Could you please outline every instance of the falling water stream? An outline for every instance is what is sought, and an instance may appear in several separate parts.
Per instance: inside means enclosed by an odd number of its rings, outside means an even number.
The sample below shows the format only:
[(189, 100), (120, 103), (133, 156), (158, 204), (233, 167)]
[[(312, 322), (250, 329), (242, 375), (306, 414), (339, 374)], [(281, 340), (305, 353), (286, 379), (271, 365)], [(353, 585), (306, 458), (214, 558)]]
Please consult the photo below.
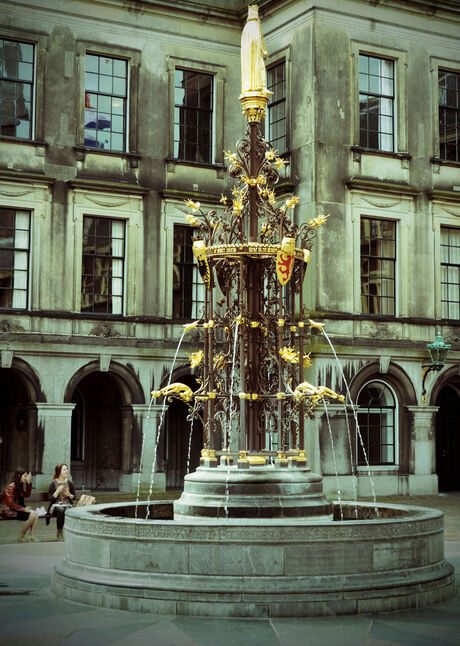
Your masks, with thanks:
[[(235, 325), (233, 349), (232, 361), (232, 365), (230, 385), (229, 414), (227, 420), (227, 426), (225, 436), (225, 445), (228, 450), (230, 448), (231, 440), (233, 400), (233, 393), (235, 369), (235, 364), (237, 343), (239, 326), (239, 321), (236, 319)], [(225, 503), (224, 507), (226, 518), (228, 518), (229, 483), (230, 463), (227, 459), (227, 470), (225, 492)]]
[[(375, 486), (363, 440), (359, 425), (356, 409), (353, 403), (347, 380), (344, 374), (341, 364), (334, 347), (326, 331), (322, 327), (322, 332), (328, 342), (333, 353), (346, 388), (347, 394), (352, 410), (356, 426), (356, 429), (367, 467), (368, 475), (371, 486), (373, 500), (376, 516), (379, 517), (379, 513), (377, 505), (375, 490)], [(348, 421), (347, 408), (346, 401), (344, 404), (345, 412), (345, 416), (347, 420), (347, 428), (349, 436), (350, 457), (350, 461), (353, 466), (353, 462), (351, 450), (351, 442), (350, 431)], [(357, 493), (355, 483), (354, 470), (353, 472), (353, 481), (354, 485), (355, 503), (357, 498)]]
[(148, 427), (150, 418), (150, 414), (153, 402), (154, 397), (151, 397), (147, 414), (145, 421), (145, 431), (143, 434), (141, 449), (140, 462), (140, 466), (137, 484), (136, 502), (135, 511), (135, 516), (137, 519), (138, 510), (138, 506), (140, 494), (140, 487), (142, 472), (143, 463), (144, 455), (145, 438), (147, 431)]
[[(154, 451), (150, 479), (148, 497), (146, 507), (146, 519), (148, 518), (150, 510), (150, 502), (153, 489), (154, 476), (156, 467), (157, 457), (157, 452), (161, 430), (163, 423), (164, 414), (166, 409), (167, 397), (164, 397), (155, 439)], [(177, 357), (186, 331), (185, 327), (183, 330), (177, 346), (169, 375), (167, 386), (171, 384), (172, 377), (174, 370)], [(141, 461), (138, 484), (136, 504), (136, 518), (137, 516), (137, 509), (140, 487), (140, 479), (143, 471), (142, 456)], [(146, 435), (146, 431), (143, 435), (143, 439), (141, 452), (141, 457), (144, 451), (144, 444)]]
[(325, 412), (329, 434), (331, 444), (333, 461), (334, 465), (337, 485), (337, 494), (340, 511), (340, 517), (343, 522), (343, 512), (342, 507), (341, 500), (340, 479), (338, 473), (336, 457), (332, 431), (328, 411), (327, 405), (324, 397), (322, 400)]
[(198, 406), (198, 402), (195, 398), (194, 401), (193, 408), (186, 419), (190, 419), (190, 429), (188, 447), (187, 460), (186, 475), (190, 472), (191, 448), (192, 443), (192, 439), (194, 428), (194, 424), (196, 411)]

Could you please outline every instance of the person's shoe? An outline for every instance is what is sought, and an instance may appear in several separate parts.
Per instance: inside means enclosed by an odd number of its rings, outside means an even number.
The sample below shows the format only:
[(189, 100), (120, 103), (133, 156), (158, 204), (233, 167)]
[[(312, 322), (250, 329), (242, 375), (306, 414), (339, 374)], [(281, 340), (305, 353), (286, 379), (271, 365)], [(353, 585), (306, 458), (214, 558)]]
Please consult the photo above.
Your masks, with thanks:
[(28, 540), (28, 542), (41, 542), (39, 538), (38, 538), (34, 535), (29, 535)]
[(24, 534), (20, 533), (17, 539), (17, 542), (22, 543), (28, 542), (26, 536)]
[(57, 541), (63, 541), (64, 539), (62, 530), (58, 530), (57, 535)]

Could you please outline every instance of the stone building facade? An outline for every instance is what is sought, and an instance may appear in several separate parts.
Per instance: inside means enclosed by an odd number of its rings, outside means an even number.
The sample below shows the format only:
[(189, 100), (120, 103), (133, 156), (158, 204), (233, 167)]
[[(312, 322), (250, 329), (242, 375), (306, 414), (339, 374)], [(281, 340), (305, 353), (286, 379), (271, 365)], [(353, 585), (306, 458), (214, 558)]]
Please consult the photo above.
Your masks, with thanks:
[[(150, 391), (168, 381), (184, 323), (198, 317), (204, 293), (191, 257), (191, 230), (183, 216), (184, 199), (192, 198), (219, 210), (221, 193), (230, 195), (232, 185), (225, 171), (223, 150), (233, 149), (245, 127), (238, 100), (240, 85), (240, 37), (247, 10), (242, 0), (173, 3), (150, 0), (4, 2), (0, 32), (0, 241), (0, 479), (4, 482), (19, 464), (33, 470), (35, 487), (46, 489), (56, 462), (69, 461), (76, 486), (125, 491), (181, 485), (189, 457), (195, 466), (202, 438), (196, 429), (189, 450), (189, 425), (179, 404), (172, 404), (163, 416), (158, 405), (150, 405)], [(300, 220), (331, 213), (318, 236), (304, 289), (311, 318), (323, 322), (340, 360), (340, 368), (325, 336), (311, 335), (312, 364), (309, 380), (350, 394), (357, 410), (332, 407), (308, 422), (307, 448), (311, 467), (325, 476), (326, 489), (348, 495), (423, 493), (459, 488), (460, 410), (459, 338), (460, 278), (460, 5), (456, 2), (342, 0), (260, 0), (259, 9), (268, 52), (268, 79), (273, 95), (265, 124), (267, 137), (289, 163), (278, 188), (278, 195), (297, 193), (301, 199), (295, 214)], [(437, 329), (452, 346), (443, 369), (426, 377), (426, 402), (422, 403), (422, 366)], [(173, 378), (194, 384), (186, 353), (198, 348), (193, 332), (182, 339), (173, 368)]]

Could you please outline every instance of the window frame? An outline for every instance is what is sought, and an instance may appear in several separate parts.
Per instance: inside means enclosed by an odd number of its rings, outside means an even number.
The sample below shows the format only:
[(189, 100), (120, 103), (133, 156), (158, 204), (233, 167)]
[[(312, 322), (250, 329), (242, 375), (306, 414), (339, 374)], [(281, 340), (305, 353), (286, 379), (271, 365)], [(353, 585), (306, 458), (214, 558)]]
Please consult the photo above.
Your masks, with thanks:
[[(283, 155), (289, 152), (288, 123), (288, 65), (285, 57), (283, 56), (270, 63), (267, 67), (267, 87), (268, 85), (268, 80), (270, 72), (277, 67), (284, 64), (284, 89), (285, 87), (284, 97), (280, 99), (272, 104), (271, 98), (267, 105), (266, 112), (266, 139), (274, 149), (277, 149), (279, 155)], [(285, 146), (284, 150), (279, 150), (276, 145), (273, 145), (270, 139), (270, 129), (271, 125), (270, 114), (270, 110), (282, 102), (284, 102), (284, 134)]]
[[(176, 222), (173, 226), (173, 263), (172, 268), (174, 274), (174, 267), (177, 265), (184, 267), (190, 266), (192, 270), (191, 291), (191, 316), (184, 316), (183, 302), (181, 305), (181, 316), (175, 316), (174, 311), (174, 278), (172, 282), (173, 290), (172, 306), (173, 304), (172, 316), (173, 320), (193, 320), (200, 319), (203, 315), (205, 302), (205, 286), (198, 271), (198, 267), (192, 253), (192, 247), (189, 248), (192, 255), (192, 261), (189, 263), (186, 262), (176, 263), (174, 257), (176, 233), (176, 229), (189, 230), (191, 234), (191, 243), (193, 244), (192, 239), (195, 228), (189, 225)], [(201, 288), (203, 299), (197, 300), (193, 298), (196, 286)], [(181, 291), (180, 289), (181, 298), (184, 291), (184, 287), (181, 280)], [(203, 310), (200, 314), (200, 307), (202, 307)]]
[[(430, 57), (431, 69), (432, 112), (434, 120), (434, 126), (432, 129), (432, 144), (433, 156), (431, 160), (433, 164), (439, 164), (443, 166), (450, 166), (456, 168), (460, 167), (460, 147), (459, 150), (459, 161), (446, 160), (440, 156), (441, 152), (440, 133), (439, 123), (440, 119), (439, 114), (439, 71), (442, 70), (455, 73), (460, 75), (460, 62), (432, 56)], [(433, 171), (439, 173), (439, 166), (438, 168)]]
[[(14, 299), (14, 293), (15, 289), (14, 284), (14, 251), (27, 251), (27, 268), (26, 289), (21, 291), (26, 291), (26, 303), (24, 307), (16, 306), (12, 305), (8, 307), (4, 306), (0, 306), (0, 311), (7, 312), (19, 310), (24, 312), (30, 310), (31, 292), (31, 272), (32, 228), (32, 223), (33, 215), (30, 208), (20, 208), (8, 206), (0, 205), (0, 209), (6, 209), (14, 211), (16, 216), (18, 211), (23, 213), (27, 213), (28, 217), (28, 244), (27, 248), (17, 248), (14, 246), (7, 250), (13, 252), (13, 267), (11, 268), (13, 276), (13, 286), (9, 289), (12, 293), (12, 299)], [(14, 230), (16, 235), (16, 224)], [(0, 227), (2, 224), (0, 220)]]
[[(182, 226), (186, 225), (186, 221), (184, 217), (184, 200), (190, 198), (190, 194), (184, 194), (179, 197), (175, 191), (172, 195), (166, 192), (163, 196), (161, 210), (161, 226), (165, 234), (164, 241), (165, 250), (162, 254), (163, 262), (158, 275), (156, 300), (158, 304), (158, 309), (159, 315), (174, 322), (181, 320), (173, 318), (173, 301), (174, 227), (177, 225)], [(197, 194), (192, 196), (192, 199), (200, 201), (202, 210), (206, 212), (211, 209), (216, 210), (216, 217), (219, 218), (226, 208), (216, 200), (215, 202), (208, 201), (205, 197)]]
[[(370, 87), (366, 93), (359, 87), (360, 116), (360, 146), (365, 149), (371, 151), (376, 152), (395, 153), (396, 133), (396, 121), (395, 117), (396, 97), (395, 64), (395, 59), (372, 56), (366, 53), (359, 52), (359, 78), (361, 81), (361, 58), (366, 57), (368, 61), (368, 70), (369, 70), (370, 59), (391, 63), (391, 69), (392, 73), (391, 80), (391, 93), (387, 94), (380, 92), (371, 92)], [(379, 130), (377, 130), (378, 141), (378, 147), (374, 148), (363, 144), (361, 140), (362, 131), (361, 124), (361, 96), (390, 100), (392, 107), (392, 115), (381, 115), (379, 106), (378, 116), (379, 122)], [(380, 117), (383, 116), (391, 119), (392, 128), (391, 133), (385, 133), (380, 130)], [(391, 136), (391, 148), (385, 148), (381, 147), (381, 139), (384, 135)], [(368, 144), (371, 131), (368, 126), (365, 130), (367, 143)], [(379, 74), (378, 79), (391, 78), (389, 77), (384, 77)], [(367, 72), (365, 75), (369, 77), (374, 76)], [(368, 117), (370, 113), (368, 110)]]
[[(438, 122), (437, 120), (439, 137), (439, 158), (444, 162), (450, 163), (448, 162), (460, 163), (460, 72), (455, 72), (439, 67), (438, 70)], [(439, 98), (440, 91), (439, 82), (439, 75), (441, 71), (454, 74), (458, 77), (457, 79), (458, 91), (457, 89), (459, 105), (456, 108), (456, 119), (457, 123), (456, 134), (456, 141), (455, 145), (456, 149), (456, 159), (451, 160), (441, 155), (442, 150), (441, 135), (441, 129), (440, 112), (441, 108), (446, 109), (453, 109), (446, 106), (441, 106)]]
[[(356, 431), (355, 445), (356, 444), (354, 453), (357, 472), (366, 472), (368, 468), (374, 471), (398, 471), (400, 466), (400, 457), (399, 418), (400, 410), (399, 401), (396, 393), (390, 384), (382, 379), (378, 378), (366, 380), (359, 390), (356, 398), (357, 406), (357, 415), (359, 416), (362, 407), (358, 404), (360, 395), (367, 386), (374, 383), (381, 384), (390, 391), (394, 401), (393, 416), (393, 423), (394, 443), (393, 441), (394, 462), (390, 463), (368, 464), (358, 462), (358, 453), (361, 446), (360, 440)], [(370, 410), (368, 408), (364, 410)]]
[[(116, 97), (123, 99), (125, 106), (123, 117), (123, 132), (122, 130), (123, 144), (121, 149), (110, 148), (104, 149), (97, 146), (90, 146), (85, 143), (86, 125), (84, 123), (84, 135), (83, 144), (86, 148), (90, 148), (96, 150), (106, 150), (112, 153), (124, 153), (128, 152), (129, 131), (129, 104), (130, 82), (130, 78), (129, 59), (105, 55), (98, 54), (88, 50), (85, 54), (85, 84), (84, 91), (85, 111), (87, 110), (86, 99), (87, 94), (95, 94), (98, 98), (99, 102), (99, 96), (108, 97), (112, 100)], [(126, 82), (125, 93), (123, 97), (113, 94), (109, 94), (99, 91), (92, 91), (86, 88), (86, 74), (93, 72), (88, 72), (87, 65), (87, 56), (95, 56), (99, 59), (104, 58), (110, 59), (112, 62), (117, 61), (121, 61), (125, 63), (126, 75)], [(100, 113), (98, 107), (92, 109), (96, 109), (96, 114)], [(110, 129), (111, 137), (114, 132)], [(101, 75), (98, 70), (98, 77)], [(99, 132), (96, 128), (95, 132)], [(110, 116), (113, 116), (112, 111)]]
[[(360, 219), (360, 284), (361, 306), (361, 315), (366, 316), (389, 317), (394, 318), (396, 315), (396, 301), (397, 279), (396, 273), (397, 269), (397, 263), (398, 257), (397, 253), (398, 249), (398, 240), (397, 223), (394, 219), (381, 217), (377, 218), (363, 214), (361, 214)], [(373, 259), (383, 261), (393, 261), (393, 314), (388, 313), (363, 311), (363, 296), (365, 296), (362, 290), (362, 280), (363, 276), (361, 266), (363, 258)], [(394, 224), (394, 231), (395, 235), (394, 240), (394, 259), (383, 255), (378, 256), (366, 255), (365, 257), (362, 253), (362, 243), (361, 228), (363, 220), (364, 219), (371, 221), (390, 222)], [(387, 298), (386, 297), (375, 295), (377, 299)], [(373, 295), (367, 294), (368, 298)], [(370, 277), (371, 273), (368, 273), (368, 277)], [(381, 299), (380, 303), (384, 303)], [(369, 242), (371, 239), (369, 236)]]
[[(458, 264), (443, 262), (443, 258), (442, 247), (445, 246), (451, 249), (451, 245), (443, 245), (442, 237), (443, 229), (449, 231), (449, 232), (454, 230), (460, 232), (460, 226), (454, 227), (445, 225), (441, 225), (440, 228), (441, 266), (441, 309), (442, 319), (448, 321), (460, 321), (460, 258)], [(443, 267), (447, 267), (447, 273), (449, 273), (449, 268), (456, 268), (457, 272), (457, 280), (456, 284), (459, 294), (456, 301), (444, 300), (443, 297), (443, 284), (451, 284), (443, 282)], [(449, 312), (449, 307), (450, 303), (455, 303), (458, 311), (457, 317), (444, 316), (444, 304), (447, 304), (447, 315)], [(460, 243), (457, 248), (460, 250)]]
[[(358, 180), (347, 183), (346, 207), (351, 223), (351, 227), (349, 243), (352, 250), (349, 258), (344, 258), (344, 271), (350, 271), (353, 267), (353, 294), (347, 296), (347, 310), (364, 319), (381, 320), (386, 318), (390, 320), (400, 317), (409, 316), (410, 291), (411, 287), (410, 282), (401, 278), (411, 275), (408, 255), (401, 252), (410, 245), (411, 238), (410, 234), (415, 215), (415, 198), (418, 191), (398, 192), (396, 185), (393, 191), (384, 191), (377, 188), (369, 187), (367, 182)], [(361, 269), (360, 265), (361, 247), (361, 216), (395, 221), (397, 229), (396, 245), (395, 288), (395, 315), (390, 317), (383, 315), (366, 314), (361, 311)]]
[[(83, 149), (90, 154), (96, 154), (122, 156), (137, 151), (139, 138), (138, 125), (138, 100), (139, 78), (139, 68), (141, 60), (141, 52), (135, 49), (119, 47), (112, 47), (92, 41), (77, 41), (76, 47), (77, 61), (77, 72), (76, 76), (80, 80), (75, 85), (75, 104), (77, 108), (77, 113), (75, 139), (78, 149)], [(123, 150), (101, 149), (84, 145), (85, 96), (86, 88), (85, 76), (86, 70), (86, 54), (94, 55), (113, 59), (126, 60), (127, 67), (126, 109), (125, 120), (126, 131), (125, 136), (125, 145)]]
[(30, 124), (29, 128), (30, 136), (26, 137), (22, 137), (15, 135), (7, 135), (0, 132), (1, 136), (12, 140), (25, 141), (33, 141), (35, 136), (36, 93), (37, 77), (37, 48), (36, 43), (31, 41), (22, 39), (10, 38), (1, 35), (0, 39), (18, 43), (18, 44), (31, 45), (33, 49), (32, 72), (32, 82), (30, 83), (26, 81), (13, 81), (10, 79), (4, 78), (0, 76), (0, 82), (23, 83), (28, 84), (31, 88), (30, 111)]
[[(144, 255), (143, 200), (146, 190), (127, 186), (125, 191), (121, 192), (119, 188), (111, 192), (106, 182), (101, 182), (100, 188), (89, 186), (85, 180), (70, 180), (69, 202), (73, 225), (73, 257), (68, 269), (73, 278), (72, 311), (88, 318), (115, 319), (126, 316), (139, 316), (142, 312), (143, 292), (137, 286), (142, 283), (145, 269), (144, 264)], [(81, 310), (81, 294), (83, 243), (83, 216), (91, 216), (125, 221), (125, 251), (123, 293), (124, 297), (121, 314), (106, 314), (98, 312), (85, 312)]]
[[(379, 46), (357, 41), (351, 41), (352, 87), (355, 107), (353, 111), (352, 138), (352, 146), (362, 150), (369, 154), (396, 156), (400, 153), (407, 153), (408, 145), (407, 85), (406, 72), (408, 61), (408, 51)], [(359, 79), (359, 58), (360, 54), (372, 57), (392, 60), (394, 64), (394, 113), (393, 117), (394, 135), (394, 148), (393, 152), (363, 148), (360, 144), (360, 122)]]
[[(167, 162), (192, 166), (213, 167), (223, 165), (223, 151), (225, 136), (225, 125), (223, 117), (224, 111), (224, 88), (226, 67), (218, 64), (195, 60), (186, 59), (181, 57), (169, 56), (167, 62), (169, 85), (169, 122), (170, 126)], [(174, 156), (174, 128), (175, 90), (175, 69), (180, 69), (212, 75), (213, 79), (213, 96), (211, 148), (212, 149), (211, 162), (203, 162), (179, 159)]]
[[(191, 70), (177, 66), (175, 67), (174, 82), (174, 140), (173, 144), (174, 148), (174, 158), (183, 163), (202, 164), (212, 164), (214, 159), (215, 150), (214, 149), (214, 132), (215, 110), (215, 79), (214, 74), (210, 74), (206, 72), (195, 70)], [(181, 127), (180, 120), (176, 123), (176, 109), (184, 108), (187, 111), (194, 110), (198, 116), (199, 123), (199, 115), (203, 113), (210, 114), (210, 129), (209, 160), (191, 159), (185, 156), (185, 152), (188, 144), (194, 144), (185, 137), (183, 141), (180, 137), (180, 131)], [(179, 89), (176, 85), (176, 77), (178, 71), (187, 74), (195, 74), (209, 77), (211, 81), (211, 107), (204, 109), (200, 106), (189, 106), (184, 104), (180, 105), (176, 103), (176, 90)], [(180, 157), (176, 155), (176, 142), (180, 146), (184, 146), (184, 156)], [(179, 127), (179, 138), (176, 140), (176, 127)], [(199, 142), (197, 138), (197, 147), (196, 154), (199, 150)], [(188, 127), (186, 123), (184, 126), (184, 135)], [(199, 134), (200, 127), (198, 124), (196, 128)]]
[(445, 319), (442, 315), (442, 290), (441, 285), (442, 281), (441, 260), (441, 227), (460, 229), (460, 196), (455, 195), (452, 191), (452, 198), (442, 195), (438, 195), (435, 190), (430, 196), (430, 201), (432, 224), (432, 228), (434, 233), (433, 242), (433, 251), (432, 255), (433, 261), (432, 274), (434, 277), (434, 307), (433, 318), (439, 321), (445, 321), (447, 325), (454, 323), (455, 319)]
[[(83, 243), (82, 246), (82, 255), (81, 294), (81, 301), (80, 312), (83, 314), (99, 314), (109, 316), (118, 316), (123, 315), (125, 296), (126, 282), (125, 278), (126, 270), (126, 232), (127, 228), (126, 219), (114, 217), (104, 217), (84, 214), (82, 225), (83, 226), (82, 241), (84, 241), (84, 234), (85, 220), (89, 218), (96, 220), (108, 220), (113, 223), (114, 222), (122, 223), (123, 229), (122, 246), (123, 246), (121, 256), (107, 255), (107, 258), (112, 262), (115, 260), (121, 260), (122, 268), (121, 295), (121, 312), (110, 311), (104, 312), (92, 310), (86, 310), (82, 309), (83, 293), (83, 277), (90, 274), (83, 274), (84, 257), (91, 255), (84, 253)], [(93, 299), (92, 305), (94, 308), (95, 302), (95, 296), (101, 294), (92, 291)], [(111, 240), (113, 243), (113, 230), (112, 230)], [(93, 272), (93, 281), (97, 274)], [(94, 253), (94, 258), (101, 257)], [(115, 278), (111, 273), (110, 278)], [(95, 238), (98, 237), (96, 232)], [(113, 308), (113, 302), (111, 306)]]
[(17, 29), (3, 26), (0, 33), (1, 37), (6, 39), (33, 45), (34, 47), (34, 83), (32, 101), (32, 131), (30, 139), (18, 138), (0, 134), (1, 140), (19, 144), (38, 144), (43, 145), (44, 135), (44, 113), (46, 112), (38, 107), (44, 105), (45, 68), (46, 54), (48, 50), (50, 37), (42, 34), (37, 34), (32, 31), (24, 32)]

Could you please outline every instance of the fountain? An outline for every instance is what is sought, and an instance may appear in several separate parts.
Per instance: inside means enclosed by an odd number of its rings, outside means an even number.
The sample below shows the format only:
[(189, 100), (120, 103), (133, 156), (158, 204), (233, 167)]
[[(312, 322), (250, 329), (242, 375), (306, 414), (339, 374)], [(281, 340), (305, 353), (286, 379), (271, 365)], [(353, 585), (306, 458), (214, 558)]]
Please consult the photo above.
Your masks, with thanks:
[(304, 379), (311, 361), (307, 350), (311, 332), (323, 326), (308, 318), (303, 301), (303, 284), (317, 227), (325, 223), (328, 216), (319, 216), (299, 225), (291, 215), (299, 200), (295, 195), (278, 204), (274, 189), (283, 160), (263, 139), (259, 126), (269, 99), (263, 57), (266, 53), (256, 6), (251, 6), (242, 38), (242, 93), (240, 98), (248, 123), (246, 137), (238, 143), (236, 153), (226, 152), (231, 175), (238, 183), (222, 218), (189, 200), (186, 220), (196, 229), (193, 250), (205, 287), (204, 317), (189, 326), (201, 331), (204, 345), (190, 357), (200, 385), (194, 393), (186, 384), (171, 383), (151, 395), (158, 399), (180, 398), (202, 420), (205, 440), (199, 468), (185, 477), (183, 493), (177, 502), (143, 502), (101, 505), (71, 510), (66, 517), (65, 558), (56, 566), (52, 583), (55, 594), (92, 605), (162, 614), (218, 616), (275, 617), (362, 613), (419, 607), (449, 598), (455, 594), (453, 568), (444, 560), (443, 521), (441, 512), (416, 507), (350, 502), (333, 503), (324, 496), (321, 476), (310, 471), (304, 444), (304, 423), (316, 406), (332, 400), (344, 402), (345, 398), (326, 387), (313, 385)]

